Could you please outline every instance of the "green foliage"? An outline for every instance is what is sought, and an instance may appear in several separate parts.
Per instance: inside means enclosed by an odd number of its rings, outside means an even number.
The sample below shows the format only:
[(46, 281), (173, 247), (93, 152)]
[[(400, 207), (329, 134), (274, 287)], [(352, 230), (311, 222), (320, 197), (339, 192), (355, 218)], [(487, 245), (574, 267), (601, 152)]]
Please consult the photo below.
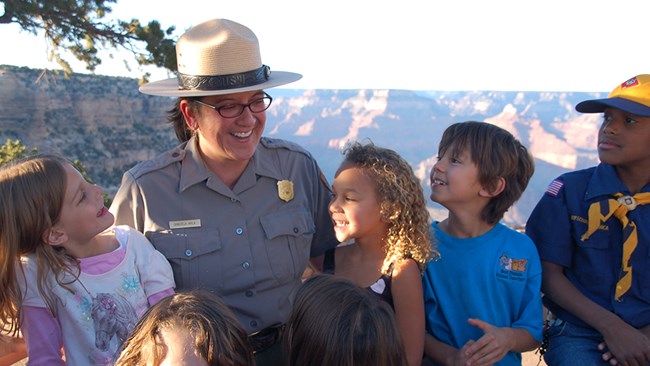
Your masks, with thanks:
[[(36, 148), (27, 149), (27, 147), (23, 145), (21, 141), (8, 139), (4, 145), (0, 146), (0, 166), (17, 159), (21, 159), (38, 153), (38, 149)], [(72, 164), (88, 182), (93, 183), (92, 179), (87, 175), (87, 170), (81, 161), (73, 159)], [(112, 200), (104, 193), (103, 194), (104, 202), (106, 207), (110, 206)]]
[[(143, 26), (138, 19), (122, 20), (106, 19), (112, 10), (110, 6), (118, 0), (0, 0), (4, 5), (4, 14), (0, 15), (0, 24), (16, 23), (24, 30), (37, 35), (42, 30), (51, 48), (50, 57), (62, 67), (66, 75), (72, 74), (71, 66), (61, 55), (68, 51), (76, 58), (86, 64), (88, 70), (93, 71), (101, 62), (98, 53), (99, 49), (116, 49), (121, 48), (131, 52), (139, 65), (152, 65), (166, 68), (172, 71), (176, 71), (175, 39), (170, 38), (176, 27), (163, 29), (158, 21), (154, 20)], [(146, 81), (148, 74), (142, 77)]]
[(0, 165), (4, 165), (6, 163), (16, 159), (20, 159), (36, 153), (38, 149), (34, 148), (28, 151), (26, 146), (23, 145), (19, 140), (15, 140), (7, 139), (6, 143), (0, 147)]

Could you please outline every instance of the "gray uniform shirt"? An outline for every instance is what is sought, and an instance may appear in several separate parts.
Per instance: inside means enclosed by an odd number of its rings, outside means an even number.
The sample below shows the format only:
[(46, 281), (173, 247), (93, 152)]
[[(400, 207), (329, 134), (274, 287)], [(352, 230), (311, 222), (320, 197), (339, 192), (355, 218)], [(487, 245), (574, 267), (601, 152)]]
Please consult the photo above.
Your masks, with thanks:
[[(331, 192), (316, 162), (308, 152), (294, 143), (276, 139), (262, 138), (249, 164), (232, 190), (206, 168), (198, 152), (196, 141), (194, 137), (187, 142), (150, 160), (140, 163), (125, 173), (110, 210), (116, 216), (116, 224), (129, 225), (142, 232), (171, 263), (178, 291), (200, 288), (207, 289), (220, 294), (250, 333), (272, 325), (286, 322), (291, 311), (294, 295), (310, 256), (317, 256), (337, 245), (328, 211)], [(280, 180), (284, 187), (293, 183), (293, 189), (279, 188)]]

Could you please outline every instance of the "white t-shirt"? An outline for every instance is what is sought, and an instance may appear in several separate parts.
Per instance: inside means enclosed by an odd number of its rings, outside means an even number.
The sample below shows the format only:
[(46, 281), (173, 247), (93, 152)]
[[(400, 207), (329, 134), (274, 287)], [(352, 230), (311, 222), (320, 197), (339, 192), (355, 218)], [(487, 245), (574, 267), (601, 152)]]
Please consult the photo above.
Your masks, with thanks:
[[(139, 319), (149, 306), (147, 299), (150, 295), (175, 287), (171, 265), (162, 254), (154, 249), (150, 242), (141, 233), (126, 226), (117, 226), (113, 228), (120, 247), (116, 251), (102, 255), (102, 264), (106, 265), (106, 258), (110, 263), (110, 257), (124, 255), (123, 259), (101, 274), (90, 274), (94, 271), (82, 271), (78, 280), (71, 283), (69, 287), (73, 289), (73, 293), (58, 285), (51, 273), (47, 280), (47, 288), (52, 289), (56, 301), (57, 319), (61, 329), (67, 365), (112, 365), (121, 349), (122, 345)], [(21, 288), (25, 296), (24, 306), (47, 307), (38, 290), (37, 279), (37, 267), (33, 254), (23, 259), (25, 278), (26, 288)], [(123, 249), (127, 252), (120, 254)]]

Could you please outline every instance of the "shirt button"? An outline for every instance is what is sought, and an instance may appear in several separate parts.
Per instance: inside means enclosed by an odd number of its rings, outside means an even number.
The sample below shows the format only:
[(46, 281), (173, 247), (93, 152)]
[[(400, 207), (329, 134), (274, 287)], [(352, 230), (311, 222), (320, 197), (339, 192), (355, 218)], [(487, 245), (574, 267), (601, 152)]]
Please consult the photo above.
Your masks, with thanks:
[(296, 227), (294, 227), (293, 230), (294, 233), (298, 233), (299, 231), (300, 230)]
[(188, 249), (185, 251), (185, 255), (188, 257), (191, 257), (193, 253), (192, 250)]
[(240, 227), (238, 227), (237, 229), (236, 227), (236, 231), (235, 229), (237, 235), (242, 235), (243, 231), (244, 230)]
[(231, 198), (231, 202), (235, 203), (236, 201), (237, 203), (237, 199), (235, 198)]
[(245, 293), (245, 295), (248, 297), (252, 297), (254, 295), (253, 292), (254, 291), (248, 290)]
[(249, 322), (250, 326), (254, 328), (258, 326), (258, 324), (256, 320), (253, 320)]
[(250, 267), (250, 263), (247, 261), (246, 261), (242, 263), (242, 267), (245, 269), (248, 269)]

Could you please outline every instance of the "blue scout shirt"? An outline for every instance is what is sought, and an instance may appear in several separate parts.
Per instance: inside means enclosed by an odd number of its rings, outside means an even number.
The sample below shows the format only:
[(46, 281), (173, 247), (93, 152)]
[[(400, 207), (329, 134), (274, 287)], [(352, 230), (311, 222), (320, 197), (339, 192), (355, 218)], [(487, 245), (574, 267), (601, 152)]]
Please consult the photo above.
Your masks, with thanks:
[[(586, 232), (588, 225), (588, 209), (591, 204), (610, 198), (616, 191), (630, 196), (629, 190), (619, 179), (613, 166), (602, 163), (595, 167), (567, 173), (553, 181), (529, 217), (526, 227), (526, 232), (536, 244), (542, 260), (563, 266), (567, 277), (576, 288), (593, 301), (617, 315), (630, 325), (639, 328), (650, 324), (650, 205), (639, 206), (628, 214), (628, 218), (636, 223), (638, 230), (638, 245), (632, 254), (630, 261), (632, 268), (632, 288), (622, 296), (621, 301), (615, 301), (615, 287), (621, 271), (622, 243), (622, 227), (618, 219), (612, 215), (600, 228), (585, 241), (581, 241), (581, 236)], [(545, 305), (558, 317), (574, 324), (586, 326), (584, 322), (546, 298)], [(646, 185), (641, 192), (650, 192), (650, 185)]]

